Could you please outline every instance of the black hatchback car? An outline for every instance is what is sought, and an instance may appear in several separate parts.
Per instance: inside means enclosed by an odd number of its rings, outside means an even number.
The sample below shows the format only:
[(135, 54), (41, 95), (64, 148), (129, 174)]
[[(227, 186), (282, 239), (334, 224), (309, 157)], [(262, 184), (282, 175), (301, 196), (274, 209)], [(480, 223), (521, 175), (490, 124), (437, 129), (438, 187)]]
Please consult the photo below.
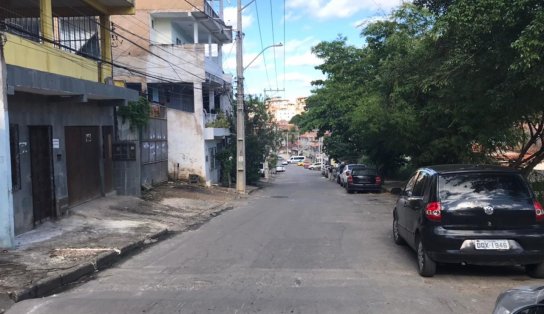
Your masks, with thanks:
[(366, 192), (367, 191), (380, 193), (382, 189), (382, 178), (378, 173), (376, 169), (368, 168), (364, 166), (355, 166), (345, 173), (346, 177), (346, 182), (344, 185), (346, 192), (351, 194), (356, 191)]
[(526, 271), (531, 277), (544, 278), (544, 211), (525, 179), (518, 171), (502, 167), (482, 165), (441, 165), (418, 169), (403, 189), (395, 191), (400, 195), (393, 212), (393, 238), (396, 244), (408, 243), (417, 253), (418, 271), (421, 276), (428, 277), (435, 275), (437, 263), (453, 263), (491, 265), (525, 265)]

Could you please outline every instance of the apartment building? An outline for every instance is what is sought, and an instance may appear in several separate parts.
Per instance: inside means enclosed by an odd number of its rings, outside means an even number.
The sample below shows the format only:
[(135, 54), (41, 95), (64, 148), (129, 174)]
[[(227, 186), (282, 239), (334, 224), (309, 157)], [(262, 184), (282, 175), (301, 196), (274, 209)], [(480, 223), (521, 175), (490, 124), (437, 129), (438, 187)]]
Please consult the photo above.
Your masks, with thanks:
[[(218, 123), (217, 119), (231, 114), (232, 76), (224, 74), (222, 65), (223, 45), (232, 43), (232, 29), (223, 22), (223, 1), (190, 0), (184, 1), (154, 0), (138, 0), (136, 4), (136, 11), (133, 17), (119, 16), (113, 18), (114, 27), (123, 37), (114, 40), (116, 44), (113, 50), (114, 59), (123, 64), (129, 64), (146, 72), (149, 76), (141, 76), (122, 69), (115, 70), (115, 79), (125, 81), (128, 87), (133, 88), (146, 95), (152, 104), (166, 108), (160, 134), (147, 133), (143, 136), (161, 138), (160, 147), (156, 144), (142, 142), (142, 163), (160, 163), (159, 167), (166, 170), (171, 179), (186, 179), (193, 175), (199, 177), (201, 182), (209, 185), (219, 182), (220, 170), (215, 155), (225, 147), (227, 138), (230, 134), (228, 126), (223, 123)], [(141, 177), (147, 177), (144, 169)], [(156, 168), (152, 173), (158, 173)]]
[(294, 102), (289, 100), (277, 97), (266, 100), (269, 112), (274, 118), (275, 121), (278, 122), (284, 121), (289, 122), (294, 116), (302, 113), (305, 109), (305, 97), (298, 97)]

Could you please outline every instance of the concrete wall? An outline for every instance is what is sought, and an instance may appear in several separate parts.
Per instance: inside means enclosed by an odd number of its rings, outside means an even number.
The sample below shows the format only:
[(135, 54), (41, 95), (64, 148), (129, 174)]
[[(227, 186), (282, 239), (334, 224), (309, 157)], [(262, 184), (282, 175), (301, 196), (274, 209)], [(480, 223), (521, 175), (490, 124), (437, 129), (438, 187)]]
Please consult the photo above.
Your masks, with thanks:
[[(108, 106), (100, 106), (97, 102), (81, 103), (64, 102), (60, 103), (48, 102), (47, 97), (31, 94), (17, 93), (12, 96), (8, 96), (9, 118), (11, 124), (18, 124), (19, 130), (21, 189), (13, 192), (15, 232), (18, 234), (33, 229), (33, 213), (30, 162), (30, 154), (28, 126), (33, 125), (52, 125), (52, 139), (59, 139), (60, 147), (53, 149), (53, 160), (57, 216), (61, 215), (66, 211), (68, 204), (68, 197), (65, 140), (64, 126), (113, 126), (113, 108)], [(60, 154), (60, 160), (56, 156)]]
[(23, 67), (46, 72), (97, 82), (99, 79), (98, 62), (83, 57), (38, 43), (28, 40), (18, 36), (6, 33), (7, 39), (5, 47), (5, 58), (7, 64)]
[(201, 90), (202, 84), (194, 84), (194, 99), (195, 113), (190, 113), (179, 110), (168, 108), (167, 112), (168, 128), (168, 144), (169, 154), (168, 158), (169, 162), (168, 169), (170, 177), (184, 179), (188, 178), (188, 174), (196, 174), (205, 179), (206, 173), (205, 150), (203, 129), (204, 131), (203, 107), (203, 102)]

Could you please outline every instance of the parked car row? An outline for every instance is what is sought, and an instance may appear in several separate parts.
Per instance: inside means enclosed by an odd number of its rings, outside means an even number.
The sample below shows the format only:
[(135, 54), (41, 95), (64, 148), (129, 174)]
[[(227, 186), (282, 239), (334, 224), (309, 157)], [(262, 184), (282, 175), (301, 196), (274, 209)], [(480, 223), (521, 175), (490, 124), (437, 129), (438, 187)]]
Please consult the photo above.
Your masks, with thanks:
[(380, 193), (382, 190), (382, 185), (383, 181), (381, 176), (375, 168), (369, 167), (363, 164), (346, 164), (342, 163), (337, 166), (327, 165), (322, 169), (322, 175), (336, 182), (345, 189), (347, 193), (362, 192), (373, 192)]

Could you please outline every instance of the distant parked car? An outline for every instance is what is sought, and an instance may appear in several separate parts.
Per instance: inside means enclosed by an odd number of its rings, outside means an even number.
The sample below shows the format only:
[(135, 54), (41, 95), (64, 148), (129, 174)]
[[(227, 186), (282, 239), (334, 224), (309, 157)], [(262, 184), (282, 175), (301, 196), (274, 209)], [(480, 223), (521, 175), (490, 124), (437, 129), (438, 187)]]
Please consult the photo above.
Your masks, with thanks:
[(401, 194), (393, 211), (393, 238), (395, 243), (400, 244), (406, 243), (417, 252), (418, 271), (421, 276), (428, 277), (435, 275), (437, 263), (459, 263), (493, 265), (524, 265), (528, 275), (539, 278), (544, 278), (544, 210), (523, 176), (516, 170), (503, 167), (480, 165), (443, 165), (423, 168), (416, 171), (403, 189), (393, 189), (392, 192)]
[(316, 170), (321, 169), (321, 162), (318, 162), (314, 163), (308, 166), (308, 169), (312, 170)]
[(290, 163), (286, 160), (282, 160), (281, 163), (283, 165), (287, 165)]
[(366, 165), (362, 164), (346, 164), (345, 166), (339, 174), (339, 182), (341, 186), (345, 187), (345, 186), (347, 182), (347, 178), (350, 174), (353, 169), (356, 168), (366, 168)]
[(347, 192), (348, 193), (352, 193), (355, 191), (362, 191), (381, 192), (382, 188), (382, 178), (378, 173), (376, 169), (372, 169), (364, 167), (353, 167), (347, 174), (346, 182), (344, 186)]
[(343, 163), (339, 163), (333, 172), (334, 180), (339, 184), (341, 183), (340, 179), (340, 175), (345, 167), (346, 165)]
[(276, 167), (275, 171), (276, 169), (276, 172), (285, 172), (285, 167), (281, 164), (283, 163), (277, 163)]
[(291, 158), (290, 156), (289, 163), (294, 164), (292, 163), (297, 164), (300, 162), (304, 162), (306, 158), (304, 157), (306, 156), (292, 156)]

